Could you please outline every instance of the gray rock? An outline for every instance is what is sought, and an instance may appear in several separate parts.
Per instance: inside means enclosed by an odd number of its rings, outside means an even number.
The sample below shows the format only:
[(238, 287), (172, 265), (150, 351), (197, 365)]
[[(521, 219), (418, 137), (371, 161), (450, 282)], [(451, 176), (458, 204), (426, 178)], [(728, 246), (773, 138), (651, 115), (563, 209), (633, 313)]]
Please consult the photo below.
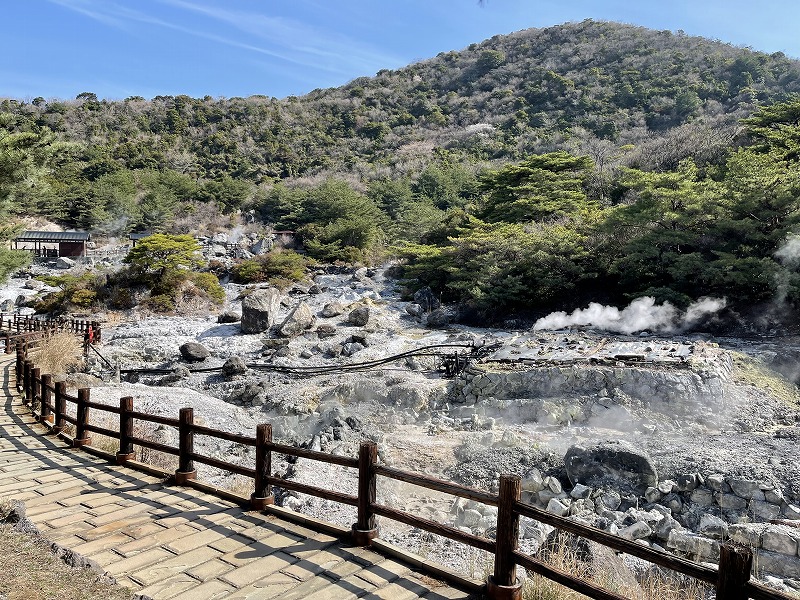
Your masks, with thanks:
[(658, 483), (657, 488), (662, 494), (666, 495), (672, 493), (675, 489), (677, 484), (672, 480), (668, 479)]
[(581, 483), (594, 487), (613, 486), (643, 494), (647, 488), (656, 486), (658, 482), (656, 470), (649, 456), (626, 442), (620, 441), (600, 442), (590, 447), (573, 446), (569, 448), (564, 458), (568, 478), (572, 484)]
[(763, 521), (768, 521), (779, 518), (780, 513), (780, 506), (763, 501), (751, 500), (748, 507), (756, 520)]
[(728, 524), (722, 519), (714, 515), (706, 513), (701, 516), (698, 528), (698, 533), (713, 539), (725, 539), (728, 535)]
[(167, 386), (178, 382), (188, 378), (191, 374), (187, 368), (183, 366), (179, 366), (174, 369), (172, 373), (166, 375), (158, 380), (157, 384), (161, 386)]
[(281, 296), (280, 292), (276, 288), (258, 289), (245, 297), (242, 301), (242, 308), (241, 329), (243, 333), (260, 333), (266, 331), (274, 325), (277, 314), (280, 308)]
[(476, 510), (472, 509), (468, 509), (463, 511), (461, 524), (469, 528), (477, 526), (480, 523), (482, 516), (480, 512)]
[(603, 506), (612, 511), (616, 511), (619, 507), (621, 503), (621, 499), (620, 494), (613, 490), (609, 490), (603, 492), (600, 496), (599, 500), (601, 501)]
[(590, 497), (593, 490), (589, 487), (582, 484), (578, 483), (573, 488), (570, 493), (571, 497), (575, 499), (586, 499)]
[(306, 302), (300, 302), (289, 314), (279, 329), (279, 334), (285, 337), (294, 337), (300, 334), (307, 329), (311, 328), (315, 322), (315, 318), (311, 309)]
[(697, 488), (698, 484), (697, 477), (695, 474), (687, 474), (678, 476), (676, 484), (676, 491), (681, 492), (689, 492), (693, 491)]
[(351, 356), (364, 349), (364, 345), (356, 342), (351, 342), (349, 343), (345, 343), (342, 347), (342, 355), (347, 356)]
[(623, 528), (618, 531), (617, 535), (626, 539), (633, 540), (648, 538), (653, 532), (649, 525), (644, 522), (638, 521), (627, 527)]
[(429, 312), (440, 308), (441, 303), (433, 292), (430, 287), (426, 286), (418, 290), (414, 295), (414, 303), (418, 304), (424, 312)]
[(237, 313), (230, 311), (226, 311), (217, 316), (217, 322), (221, 324), (231, 323), (235, 323), (241, 321), (241, 316)]
[(670, 509), (673, 515), (679, 514), (683, 506), (683, 502), (680, 496), (676, 493), (672, 493), (665, 496), (660, 502), (663, 505)]
[(424, 311), (421, 305), (416, 303), (411, 303), (406, 306), (406, 313), (412, 316), (417, 317), (421, 316), (424, 312)]
[(322, 323), (317, 326), (316, 331), (317, 336), (322, 339), (334, 336), (336, 333), (336, 327), (330, 324), (326, 323)]
[(567, 516), (569, 513), (569, 507), (557, 499), (552, 497), (547, 504), (546, 511), (559, 516)]
[(754, 558), (754, 563), (758, 565), (759, 570), (764, 572), (778, 574), (783, 577), (800, 578), (800, 561), (795, 557), (786, 556), (786, 554), (762, 550), (757, 552), (757, 554)]
[(426, 326), (433, 328), (439, 328), (447, 326), (450, 322), (450, 317), (446, 310), (440, 308), (433, 311), (428, 314), (426, 320)]
[(320, 313), (321, 316), (327, 318), (338, 316), (344, 313), (345, 308), (340, 302), (334, 301), (326, 304), (322, 309)]
[(239, 356), (232, 356), (222, 365), (222, 372), (224, 376), (229, 377), (246, 373), (248, 369), (246, 364), (243, 358)]
[(747, 508), (748, 502), (744, 498), (734, 494), (717, 493), (716, 500), (720, 507), (726, 510), (736, 510), (740, 511)]
[(668, 540), (671, 532), (673, 531), (681, 531), (685, 528), (675, 519), (671, 515), (667, 515), (656, 525), (655, 532), (656, 537), (661, 540), (664, 541)]
[(787, 555), (792, 556), (796, 556), (798, 551), (798, 544), (800, 541), (800, 532), (787, 526), (779, 525), (770, 525), (763, 533), (761, 547), (765, 550)]
[(716, 561), (719, 557), (719, 542), (706, 537), (687, 532), (672, 530), (666, 543), (667, 548), (677, 551), (688, 556), (694, 560), (703, 561)]
[(69, 269), (75, 266), (76, 262), (70, 258), (64, 257), (59, 257), (55, 263), (55, 267), (59, 269)]
[(730, 491), (729, 485), (725, 482), (725, 478), (723, 474), (716, 473), (718, 474), (713, 474), (707, 477), (705, 483), (709, 488), (715, 491), (726, 493)]
[(645, 491), (644, 495), (646, 500), (651, 503), (658, 502), (663, 496), (661, 491), (654, 487), (648, 487)]
[(702, 506), (711, 506), (714, 502), (714, 495), (712, 491), (706, 488), (696, 488), (692, 493), (690, 497), (691, 501)]
[(761, 492), (759, 483), (755, 481), (737, 478), (729, 478), (728, 483), (731, 487), (733, 493), (742, 498), (748, 500), (752, 499), (754, 494)]
[(363, 306), (355, 309), (350, 312), (347, 320), (349, 324), (356, 326), (366, 326), (369, 320), (370, 314), (370, 310), (368, 306)]
[(783, 509), (783, 514), (784, 518), (791, 520), (800, 520), (800, 506), (792, 504), (787, 504)]
[(209, 357), (211, 353), (206, 347), (199, 343), (195, 342), (187, 342), (179, 347), (179, 351), (184, 360), (188, 362), (200, 362)]

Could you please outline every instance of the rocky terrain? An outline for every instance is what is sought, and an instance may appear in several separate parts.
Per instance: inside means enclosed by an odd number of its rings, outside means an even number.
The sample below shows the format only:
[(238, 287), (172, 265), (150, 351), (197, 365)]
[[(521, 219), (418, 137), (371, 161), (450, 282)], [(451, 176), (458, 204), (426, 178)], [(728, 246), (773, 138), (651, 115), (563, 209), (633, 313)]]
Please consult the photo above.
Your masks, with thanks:
[[(378, 440), (382, 462), (492, 490), (502, 472), (521, 475), (525, 499), (537, 506), (694, 559), (714, 562), (723, 539), (745, 542), (759, 549), (758, 564), (765, 578), (790, 590), (800, 585), (800, 473), (797, 462), (800, 421), (796, 389), (761, 367), (756, 357), (769, 359), (774, 347), (748, 343), (693, 335), (614, 335), (586, 330), (487, 330), (451, 324), (449, 312), (426, 290), (405, 302), (383, 269), (321, 269), (310, 281), (282, 291), (266, 286), (225, 285), (228, 301), (221, 315), (164, 317), (133, 313), (118, 323), (105, 323), (100, 353), (122, 373), (116, 373), (95, 357), (92, 400), (116, 404), (121, 396), (134, 396), (136, 408), (175, 416), (180, 406), (192, 406), (204, 425), (249, 434), (259, 422), (272, 422), (277, 439), (353, 457), (362, 438)], [(495, 509), (380, 479), (379, 501), (483, 535), (493, 535)], [(480, 554), (385, 521), (381, 524), (383, 537), (478, 576), (484, 568)], [(274, 465), (280, 476), (354, 492), (355, 473), (301, 459)], [(349, 508), (287, 492), (278, 497), (283, 505), (350, 526), (356, 517)], [(245, 449), (201, 439), (202, 452), (252, 465), (253, 456)], [(547, 543), (549, 527), (525, 521), (522, 544), (533, 553)], [(3, 292), (5, 299), (38, 292), (17, 279)], [(209, 470), (204, 476), (235, 489), (245, 483)], [(161, 429), (150, 434), (169, 439), (174, 433)]]

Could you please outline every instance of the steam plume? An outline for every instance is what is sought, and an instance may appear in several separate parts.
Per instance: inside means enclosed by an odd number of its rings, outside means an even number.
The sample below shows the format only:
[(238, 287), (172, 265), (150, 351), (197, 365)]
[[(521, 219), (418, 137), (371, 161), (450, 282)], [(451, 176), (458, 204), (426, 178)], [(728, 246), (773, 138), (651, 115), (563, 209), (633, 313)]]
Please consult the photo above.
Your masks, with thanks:
[(628, 306), (621, 310), (612, 306), (604, 306), (598, 303), (590, 303), (587, 308), (574, 310), (570, 315), (560, 310), (540, 319), (534, 325), (533, 330), (546, 330), (561, 329), (573, 326), (589, 326), (611, 332), (629, 334), (646, 330), (665, 332), (673, 332), (694, 325), (706, 317), (717, 312), (726, 306), (725, 299), (702, 298), (690, 305), (684, 313), (668, 302), (658, 305), (653, 297), (644, 297), (635, 300)]

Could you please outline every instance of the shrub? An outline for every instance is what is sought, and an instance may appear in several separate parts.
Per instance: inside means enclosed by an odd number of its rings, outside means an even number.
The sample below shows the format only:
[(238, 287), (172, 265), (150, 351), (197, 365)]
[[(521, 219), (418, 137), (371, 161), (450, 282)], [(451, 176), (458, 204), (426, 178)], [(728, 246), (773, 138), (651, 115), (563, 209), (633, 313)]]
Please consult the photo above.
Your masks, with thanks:
[(87, 289), (78, 289), (70, 296), (70, 302), (75, 305), (84, 308), (90, 307), (97, 299), (97, 294), (95, 291)]
[(307, 268), (312, 264), (307, 258), (291, 250), (273, 251), (268, 254), (245, 260), (234, 267), (232, 273), (234, 281), (238, 283), (254, 283), (266, 281), (273, 282), (279, 280), (299, 281), (305, 277)]
[(167, 313), (175, 311), (175, 302), (170, 296), (163, 294), (158, 294), (160, 295), (151, 296), (145, 301), (145, 305), (152, 311), (160, 313)]
[(214, 273), (204, 272), (202, 273), (192, 273), (188, 278), (196, 288), (202, 291), (204, 296), (217, 304), (223, 303), (225, 299), (225, 293)]

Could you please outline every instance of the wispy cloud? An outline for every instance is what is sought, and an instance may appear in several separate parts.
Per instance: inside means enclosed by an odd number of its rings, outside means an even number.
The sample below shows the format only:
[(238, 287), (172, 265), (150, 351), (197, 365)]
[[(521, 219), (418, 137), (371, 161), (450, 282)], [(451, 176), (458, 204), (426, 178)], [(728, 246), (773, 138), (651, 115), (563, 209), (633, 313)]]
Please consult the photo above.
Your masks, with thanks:
[[(307, 66), (347, 73), (352, 72), (353, 68), (363, 71), (369, 71), (392, 65), (405, 64), (401, 58), (385, 54), (373, 47), (369, 47), (352, 38), (296, 20), (270, 16), (260, 13), (229, 9), (188, 0), (158, 0), (164, 4), (199, 14), (232, 27), (253, 37), (268, 43), (273, 54), (285, 60)], [(351, 68), (340, 68), (335, 65), (346, 65)], [(327, 61), (324, 65), (320, 64), (320, 59)]]
[[(197, 19), (166, 20), (120, 4), (112, 0), (47, 0), (52, 3), (80, 14), (107, 26), (134, 33), (138, 23), (171, 30), (226, 46), (269, 57), (294, 65), (341, 76), (351, 76), (353, 72), (368, 74), (381, 68), (404, 64), (403, 59), (382, 54), (374, 48), (366, 47), (357, 40), (294, 20), (259, 13), (229, 9), (183, 0), (156, 0), (162, 4), (206, 18), (209, 25), (204, 27)], [(220, 25), (246, 35), (225, 35)]]

